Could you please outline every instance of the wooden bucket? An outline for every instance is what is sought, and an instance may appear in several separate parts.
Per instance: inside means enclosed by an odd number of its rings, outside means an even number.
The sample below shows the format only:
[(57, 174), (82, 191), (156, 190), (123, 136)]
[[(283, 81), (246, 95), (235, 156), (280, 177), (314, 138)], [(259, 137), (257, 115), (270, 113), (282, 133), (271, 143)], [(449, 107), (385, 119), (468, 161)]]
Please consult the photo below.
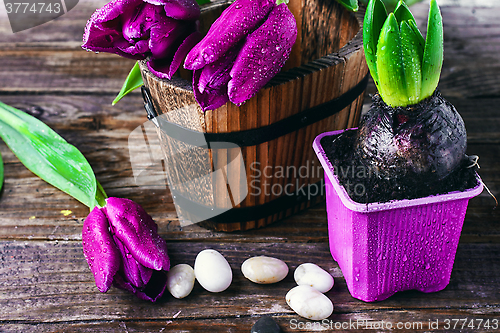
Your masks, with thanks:
[[(190, 220), (190, 208), (195, 206), (206, 211), (220, 210), (220, 214), (204, 219), (203, 226), (219, 231), (237, 231), (262, 227), (306, 208), (324, 198), (323, 173), (312, 148), (313, 139), (322, 132), (355, 127), (359, 121), (368, 75), (362, 44), (362, 22), (363, 12), (351, 13), (332, 0), (290, 0), (289, 7), (296, 19), (298, 27), (298, 37), (289, 59), (280, 73), (251, 99), (239, 107), (229, 103), (215, 110), (203, 112), (194, 99), (189, 72), (181, 70), (181, 75), (170, 80), (159, 79), (150, 72), (143, 61), (141, 68), (146, 93), (150, 94), (152, 107), (163, 119), (163, 125), (158, 132), (166, 160), (175, 155), (166, 170), (170, 188), (178, 214)], [(211, 24), (230, 3), (218, 2), (203, 7), (200, 21), (202, 32), (206, 32)], [(205, 137), (208, 144), (197, 144), (192, 138), (200, 134)], [(232, 146), (218, 146), (216, 142), (234, 142)]]

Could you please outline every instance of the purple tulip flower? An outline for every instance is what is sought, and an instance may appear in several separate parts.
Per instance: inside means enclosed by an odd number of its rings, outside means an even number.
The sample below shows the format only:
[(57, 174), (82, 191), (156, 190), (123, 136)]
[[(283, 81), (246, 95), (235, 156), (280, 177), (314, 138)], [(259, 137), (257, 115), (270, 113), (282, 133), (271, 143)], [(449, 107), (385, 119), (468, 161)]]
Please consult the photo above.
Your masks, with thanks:
[(288, 58), (297, 36), (297, 25), (294, 17), (285, 4), (276, 5), (274, 0), (235, 0), (214, 23), (207, 34), (187, 55), (184, 68), (195, 71), (193, 75), (193, 88), (195, 97), (203, 110), (210, 110), (215, 109), (230, 101), (237, 105), (241, 105), (253, 96), (273, 77), (278, 73)]
[(83, 48), (90, 51), (114, 53), (124, 57), (139, 60), (149, 57), (148, 66), (153, 73), (162, 78), (170, 78), (180, 66), (184, 58), (192, 47), (201, 40), (202, 35), (198, 31), (198, 20), (200, 13), (200, 8), (195, 0), (112, 0), (92, 15), (85, 28)]
[(141, 299), (154, 302), (162, 296), (166, 287), (166, 273), (170, 267), (170, 262), (167, 252), (166, 242), (157, 233), (157, 225), (141, 206), (130, 200), (111, 197), (107, 199), (104, 208), (95, 207), (84, 221), (82, 233), (83, 249), (84, 255), (94, 276), (97, 287), (101, 292), (107, 292), (112, 284), (119, 288), (132, 292)]

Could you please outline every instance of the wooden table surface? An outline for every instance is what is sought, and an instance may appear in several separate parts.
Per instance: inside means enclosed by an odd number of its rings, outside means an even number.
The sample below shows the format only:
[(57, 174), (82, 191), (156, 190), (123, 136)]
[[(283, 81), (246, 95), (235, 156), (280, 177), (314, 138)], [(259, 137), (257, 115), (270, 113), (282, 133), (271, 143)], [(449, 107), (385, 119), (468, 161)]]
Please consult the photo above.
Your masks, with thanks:
[[(3, 6), (0, 12), (0, 100), (37, 116), (83, 152), (109, 196), (127, 197), (143, 205), (159, 225), (159, 232), (167, 241), (172, 263), (193, 263), (198, 252), (207, 248), (217, 249), (227, 258), (233, 270), (233, 283), (225, 292), (214, 294), (205, 291), (198, 283), (189, 297), (179, 300), (167, 295), (155, 304), (139, 300), (135, 296), (114, 288), (104, 295), (99, 292), (82, 253), (81, 228), (88, 211), (86, 207), (42, 181), (25, 168), (2, 142), (0, 147), (5, 163), (5, 183), (0, 198), (0, 332), (156, 332), (175, 331), (248, 332), (260, 315), (271, 314), (285, 332), (297, 331), (291, 322), (311, 323), (295, 314), (285, 303), (285, 293), (295, 285), (292, 272), (282, 282), (272, 285), (256, 285), (243, 277), (239, 267), (246, 258), (257, 255), (268, 255), (284, 259), (292, 271), (303, 262), (313, 262), (327, 269), (335, 278), (335, 287), (326, 294), (335, 303), (335, 311), (329, 319), (333, 322), (364, 320), (410, 323), (421, 322), (424, 331), (432, 331), (427, 322), (439, 320), (441, 330), (446, 319), (481, 319), (500, 320), (500, 208), (494, 210), (494, 200), (485, 192), (470, 201), (449, 286), (441, 292), (426, 294), (414, 291), (399, 293), (382, 302), (366, 303), (351, 297), (340, 269), (329, 254), (325, 205), (322, 204), (262, 229), (228, 234), (209, 231), (196, 225), (181, 228), (168, 189), (159, 185), (137, 186), (134, 181), (128, 150), (128, 135), (147, 120), (140, 95), (136, 91), (114, 107), (110, 106), (133, 62), (108, 53), (93, 54), (80, 50), (83, 27), (93, 11), (104, 4), (104, 0), (83, 0), (67, 14), (52, 22), (16, 34), (12, 34)], [(445, 36), (445, 59), (440, 85), (441, 93), (455, 105), (464, 118), (468, 133), (468, 153), (480, 156), (480, 175), (493, 193), (500, 193), (500, 2), (491, 0), (439, 0), (444, 18)], [(411, 7), (420, 22), (426, 22), (428, 0)], [(491, 330), (466, 327), (463, 331), (495, 331)], [(365, 331), (361, 328), (347, 331)]]

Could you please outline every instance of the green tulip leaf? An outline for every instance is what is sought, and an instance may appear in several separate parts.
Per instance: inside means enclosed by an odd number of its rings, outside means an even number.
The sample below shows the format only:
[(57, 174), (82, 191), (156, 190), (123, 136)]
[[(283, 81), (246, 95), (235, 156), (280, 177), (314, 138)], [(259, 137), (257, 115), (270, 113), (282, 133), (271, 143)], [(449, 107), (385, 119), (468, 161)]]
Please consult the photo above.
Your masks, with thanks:
[(138, 62), (137, 61), (128, 75), (119, 93), (114, 100), (113, 99), (112, 105), (114, 105), (119, 101), (126, 95), (143, 85), (143, 81)]
[(400, 34), (401, 33), (402, 52), (405, 76), (407, 97), (410, 104), (416, 104), (420, 99), (420, 95), (422, 78), (421, 67), (423, 54), (423, 50), (420, 45), (418, 37), (410, 26), (407, 21), (403, 21), (401, 24)]
[(369, 3), (365, 14), (363, 26), (363, 43), (365, 55), (370, 72), (377, 86), (377, 88), (379, 84), (376, 61), (377, 45), (381, 30), (387, 17), (387, 13), (384, 4), (381, 0), (374, 0)]
[(441, 71), (443, 59), (443, 30), (442, 17), (438, 6), (436, 0), (431, 0), (428, 18), (427, 33), (423, 58), (422, 71), (422, 85), (421, 96), (423, 99), (431, 96), (437, 87)]
[(379, 92), (383, 100), (388, 104), (392, 106), (404, 106), (408, 105), (407, 99), (402, 50), (401, 41), (401, 37), (397, 21), (393, 13), (390, 13), (382, 28), (377, 46), (377, 70), (379, 78)]
[(337, 0), (338, 4), (339, 3), (349, 10), (354, 12), (358, 11), (359, 7), (358, 2), (357, 0)]
[(19, 110), (0, 102), (0, 136), (23, 164), (36, 175), (57, 188), (70, 195), (87, 206), (91, 209), (97, 204), (101, 206), (105, 204), (102, 193), (97, 193), (97, 182), (93, 171), (88, 162), (78, 149), (67, 142), (49, 127), (37, 119)]
[(196, 0), (196, 1), (200, 6), (206, 4), (211, 3), (211, 1), (209, 0)]

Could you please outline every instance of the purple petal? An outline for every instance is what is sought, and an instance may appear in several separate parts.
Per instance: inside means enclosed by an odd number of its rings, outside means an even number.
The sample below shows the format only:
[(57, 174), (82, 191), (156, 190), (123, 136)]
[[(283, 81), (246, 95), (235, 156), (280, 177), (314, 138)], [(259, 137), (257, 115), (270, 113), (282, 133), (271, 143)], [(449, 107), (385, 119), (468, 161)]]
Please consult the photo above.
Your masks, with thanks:
[(137, 288), (135, 287), (128, 281), (123, 277), (123, 272), (119, 271), (117, 275), (115, 277), (113, 281), (113, 285), (118, 288), (124, 290), (125, 290), (134, 294), (137, 292)]
[(129, 282), (134, 288), (143, 288), (149, 281), (151, 277), (153, 270), (145, 267), (141, 265), (134, 259), (132, 255), (119, 239), (118, 240), (115, 235), (115, 242), (122, 256), (122, 268), (120, 271), (121, 275), (125, 281)]
[(175, 73), (180, 66), (185, 57), (191, 48), (197, 43), (201, 40), (202, 36), (201, 32), (195, 31), (186, 38), (179, 47), (175, 53), (173, 58), (171, 62), (165, 60), (151, 59), (147, 64), (150, 71), (158, 77), (165, 79), (170, 79)]
[(168, 73), (170, 77), (175, 73), (180, 66), (183, 61), (190, 50), (202, 39), (203, 35), (200, 32), (196, 31), (192, 33), (184, 40), (175, 53)]
[[(87, 29), (86, 29), (82, 46), (85, 50), (96, 52), (105, 52), (117, 54), (123, 57), (139, 60), (146, 59), (146, 54), (133, 52), (134, 46), (124, 39), (121, 33), (111, 30), (105, 30), (105, 31), (92, 27)], [(123, 51), (128, 49), (129, 47), (133, 48), (129, 52)]]
[(94, 276), (97, 287), (101, 292), (105, 292), (109, 289), (120, 266), (121, 260), (121, 256), (114, 242), (109, 230), (109, 225), (106, 216), (101, 209), (95, 207), (87, 217), (84, 222), (82, 232), (83, 253)]
[(189, 53), (186, 59), (184, 67), (190, 70), (196, 70), (200, 69), (206, 65), (214, 62), (260, 25), (275, 6), (274, 0), (237, 0), (230, 5), (212, 25), (204, 39), (193, 48)]
[(134, 56), (135, 55), (140, 56), (140, 60), (145, 58), (147, 52), (149, 52), (149, 42), (146, 40), (140, 40), (134, 45), (130, 45), (116, 44), (116, 47), (128, 55)]
[(259, 28), (249, 35), (243, 47), (237, 57), (230, 73), (232, 78), (228, 85), (228, 91), (229, 99), (235, 104), (240, 105), (252, 97), (273, 77), (278, 73), (288, 58), (297, 36), (297, 28), (295, 19), (293, 15), (285, 4), (279, 4), (269, 15), (266, 21)]
[(108, 198), (106, 206), (103, 209), (108, 217), (112, 232), (123, 244), (138, 263), (146, 267), (156, 270), (168, 270), (170, 266), (166, 243), (157, 233), (157, 225), (141, 206), (130, 200), (121, 198)]

